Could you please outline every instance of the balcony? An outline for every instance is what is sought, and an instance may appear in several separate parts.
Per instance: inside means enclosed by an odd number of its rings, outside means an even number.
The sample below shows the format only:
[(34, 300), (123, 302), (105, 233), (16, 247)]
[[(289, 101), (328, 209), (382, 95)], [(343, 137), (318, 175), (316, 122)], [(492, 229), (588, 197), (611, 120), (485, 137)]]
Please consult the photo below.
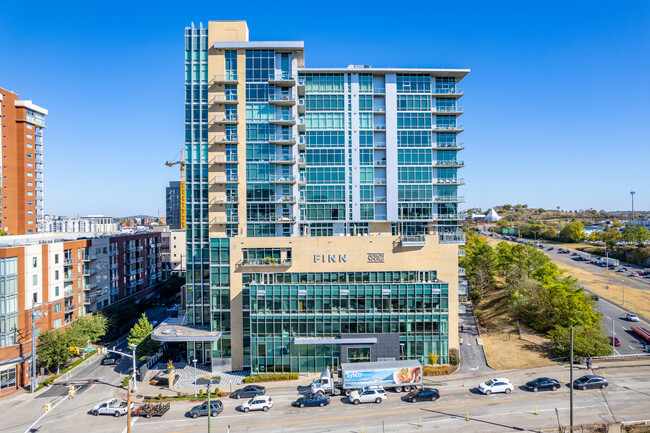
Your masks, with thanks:
[(300, 136), (298, 142), (298, 149), (302, 151), (305, 151), (306, 149), (306, 139), (304, 135), (302, 136)]
[(464, 111), (463, 107), (451, 106), (442, 106), (440, 107), (432, 107), (432, 111), (435, 113), (454, 114), (462, 114)]
[(386, 160), (384, 159), (382, 160), (377, 160), (373, 162), (374, 166), (386, 166)]
[(464, 161), (447, 161), (437, 160), (439, 161), (435, 161), (434, 166), (437, 167), (458, 168), (464, 167)]
[(294, 196), (292, 195), (279, 195), (281, 196), (272, 197), (269, 202), (276, 203), (295, 203), (296, 201)]
[(271, 179), (269, 183), (282, 184), (295, 184), (296, 182), (296, 177), (293, 175), (288, 175), (284, 176), (275, 176), (277, 177)]
[(375, 124), (373, 128), (374, 131), (377, 132), (385, 132), (386, 130), (386, 125), (384, 124)]
[(435, 149), (448, 150), (460, 150), (464, 149), (464, 143), (432, 143), (432, 147)]
[(462, 276), (462, 277), (466, 276), (466, 269), (462, 267), (459, 267), (458, 270), (458, 276)]
[(440, 233), (439, 236), (439, 244), (458, 244), (460, 245), (465, 244), (466, 238), (465, 233)]
[(305, 132), (306, 128), (305, 119), (304, 117), (300, 117), (298, 121), (298, 131), (301, 132)]
[(437, 196), (433, 198), (433, 202), (436, 203), (461, 203), (465, 202), (465, 197), (463, 196)]
[(295, 164), (296, 160), (294, 156), (292, 155), (274, 155), (276, 156), (272, 156), (269, 162), (273, 164), (284, 165), (291, 165)]
[(238, 203), (238, 197), (236, 196), (215, 196), (210, 200), (210, 204), (225, 204), (229, 203), (233, 204)]
[(466, 255), (466, 251), (463, 249), (459, 249), (458, 252), (458, 257), (465, 257)]
[(386, 185), (386, 178), (375, 178), (373, 183), (376, 185)]
[(373, 113), (376, 114), (385, 114), (386, 110), (387, 109), (383, 106), (376, 106), (378, 107), (373, 107)]
[(235, 164), (239, 163), (237, 154), (230, 154), (228, 155), (220, 155), (216, 156), (211, 160), (211, 164), (221, 164), (226, 163)]
[(284, 87), (290, 87), (296, 85), (296, 80), (294, 76), (287, 73), (277, 73), (269, 76), (268, 84), (273, 85)]
[(463, 90), (459, 89), (454, 86), (455, 87), (443, 88), (434, 88), (432, 93), (436, 96), (460, 97), (463, 95)]
[(237, 183), (238, 183), (238, 177), (235, 173), (235, 175), (230, 174), (232, 175), (222, 176), (215, 176), (211, 178), (209, 183), (212, 185), (215, 184)]
[(76, 308), (74, 304), (65, 304), (65, 305), (64, 309), (65, 313), (69, 313), (74, 312)]
[(376, 142), (373, 144), (373, 148), (376, 149), (386, 149), (386, 143), (384, 142)]
[(233, 95), (219, 94), (220, 95), (216, 95), (209, 101), (210, 105), (221, 104), (233, 105), (237, 105), (238, 103), (237, 95)]
[(76, 263), (76, 259), (74, 258), (69, 257), (65, 257), (63, 261), (64, 263), (64, 265), (68, 266), (72, 265)]
[(466, 214), (460, 213), (456, 213), (458, 214), (437, 214), (434, 218), (435, 220), (442, 221), (457, 221), (466, 219)]
[(229, 114), (231, 115), (227, 115), (213, 116), (208, 123), (210, 124), (208, 125), (216, 125), (220, 124), (229, 125), (234, 125), (238, 123), (238, 116), (235, 114)]
[(300, 157), (297, 159), (298, 167), (301, 168), (305, 168), (306, 166), (306, 161), (304, 157)]
[(433, 131), (438, 132), (460, 132), (464, 131), (463, 125), (432, 125), (432, 127)]
[(295, 137), (288, 135), (275, 135), (270, 138), (269, 141), (270, 144), (283, 145), (292, 145), (296, 144), (296, 140)]
[(292, 94), (288, 94), (283, 93), (281, 94), (271, 94), (269, 97), (269, 104), (281, 106), (291, 106), (295, 105), (296, 101)]
[(71, 286), (67, 286), (69, 287), (64, 288), (64, 297), (69, 297), (74, 296), (74, 288)]
[(268, 123), (278, 125), (285, 126), (292, 126), (296, 124), (296, 119), (294, 116), (288, 115), (284, 115), (282, 116), (274, 116), (276, 117), (270, 119)]
[[(86, 277), (91, 275), (91, 273), (90, 269), (83, 269), (82, 271), (82, 275)], [(94, 273), (97, 271), (93, 272)]]
[(76, 275), (72, 273), (64, 273), (64, 281), (67, 282), (71, 282), (75, 280), (76, 279)]
[(209, 144), (237, 144), (239, 143), (238, 136), (237, 134), (231, 134), (227, 135), (215, 136), (210, 139)]
[(212, 224), (234, 223), (238, 223), (238, 216), (236, 215), (221, 215), (214, 217), (211, 221)]
[(298, 185), (304, 185), (306, 184), (306, 180), (304, 176), (301, 174), (298, 178)]
[(305, 94), (305, 79), (303, 78), (299, 78), (297, 82), (297, 87), (298, 95), (300, 96), (304, 96)]
[(387, 203), (387, 198), (385, 197), (376, 197), (374, 201), (376, 203)]
[(405, 247), (420, 246), (426, 246), (426, 235), (402, 235), (400, 238), (400, 242), (401, 246)]
[(213, 85), (238, 84), (237, 74), (235, 73), (228, 73), (230, 74), (222, 75), (214, 75), (212, 79), (210, 80), (210, 84)]
[(464, 185), (465, 183), (464, 179), (462, 178), (435, 178), (437, 179), (433, 179), (433, 184), (436, 185)]
[(291, 266), (291, 259), (267, 258), (261, 259), (242, 259), (240, 263), (242, 267), (243, 266), (251, 267), (256, 266)]
[(304, 98), (300, 98), (298, 101), (298, 113), (303, 114), (305, 113), (306, 109), (305, 104), (305, 100)]

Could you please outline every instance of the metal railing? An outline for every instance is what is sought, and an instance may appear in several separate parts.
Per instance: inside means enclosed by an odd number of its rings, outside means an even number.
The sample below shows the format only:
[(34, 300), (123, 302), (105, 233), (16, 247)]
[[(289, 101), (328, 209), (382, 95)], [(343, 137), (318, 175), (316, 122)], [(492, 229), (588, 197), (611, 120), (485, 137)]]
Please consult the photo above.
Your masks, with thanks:
[(463, 178), (436, 178), (432, 180), (434, 184), (463, 184), (465, 183)]
[(444, 112), (442, 113), (451, 112), (462, 112), (464, 111), (463, 107), (451, 106), (442, 106), (440, 107), (432, 107), (432, 111), (435, 112)]
[(433, 201), (435, 202), (442, 203), (460, 203), (465, 201), (465, 197), (463, 196), (436, 196)]
[(290, 116), (284, 115), (282, 116), (276, 116), (270, 119), (270, 122), (295, 122), (296, 120), (297, 119), (293, 116)]
[(291, 94), (272, 94), (270, 95), (269, 96), (269, 101), (276, 102), (295, 102), (295, 97)]
[(292, 175), (287, 175), (283, 176), (276, 176), (275, 178), (271, 178), (269, 182), (278, 183), (292, 183), (296, 181), (296, 176)]
[(374, 180), (374, 184), (379, 185), (385, 185), (387, 181), (386, 178), (379, 178)]
[(214, 184), (217, 183), (237, 183), (238, 181), (238, 176), (236, 175), (230, 175), (226, 176), (215, 176), (212, 178), (210, 183)]
[(464, 166), (464, 161), (457, 161), (459, 160), (453, 161), (445, 161), (437, 160), (439, 161), (435, 161), (434, 166), (438, 167), (453, 166), (457, 166), (461, 167)]
[(291, 265), (291, 259), (264, 258), (266, 259), (242, 259), (241, 264), (243, 266), (287, 266)]
[(425, 235), (402, 235), (400, 238), (400, 242), (402, 246), (422, 246), (426, 244), (426, 239)]
[(463, 220), (466, 218), (466, 214), (461, 213), (458, 213), (454, 214), (437, 214), (434, 219), (437, 220)]
[(269, 77), (268, 81), (295, 81), (295, 76), (292, 75), (287, 73), (273, 73), (275, 74), (270, 74)]
[(213, 165), (215, 163), (221, 163), (238, 162), (238, 155), (234, 154), (230, 154), (232, 155), (215, 156), (212, 160)]
[(466, 240), (465, 233), (440, 233), (439, 236), (439, 243), (444, 244), (464, 244)]
[(229, 82), (234, 82), (238, 81), (237, 74), (233, 72), (234, 73), (230, 73), (223, 75), (213, 75), (213, 77), (211, 81), (212, 84), (218, 83)]
[(278, 163), (287, 162), (295, 162), (296, 158), (292, 155), (276, 155), (270, 158), (270, 162)]
[(278, 142), (295, 142), (295, 137), (294, 137), (290, 135), (276, 135), (270, 137), (269, 141)]
[(223, 216), (216, 216), (212, 218), (211, 223), (215, 224), (216, 223), (236, 223), (240, 220), (239, 219), (237, 215), (229, 215), (225, 216), (221, 215)]
[(374, 165), (377, 166), (386, 166), (386, 160), (376, 160), (378, 161), (374, 161)]
[(443, 149), (448, 148), (464, 148), (464, 143), (432, 143), (433, 148), (439, 148)]
[(452, 88), (434, 88), (432, 92), (434, 94), (439, 95), (444, 94), (461, 95), (463, 94), (463, 90), (455, 87), (450, 87)]
[(464, 130), (463, 125), (456, 124), (452, 125), (439, 125), (435, 124), (437, 125), (432, 125), (432, 129), (436, 130), (445, 131), (460, 130)]

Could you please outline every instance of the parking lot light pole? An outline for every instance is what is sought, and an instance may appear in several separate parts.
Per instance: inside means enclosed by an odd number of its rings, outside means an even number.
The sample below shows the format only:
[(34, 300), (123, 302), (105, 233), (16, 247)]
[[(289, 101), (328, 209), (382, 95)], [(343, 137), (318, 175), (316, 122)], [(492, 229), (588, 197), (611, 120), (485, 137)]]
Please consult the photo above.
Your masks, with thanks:
[(614, 329), (615, 324), (614, 317), (612, 320), (612, 335), (613, 333), (612, 340), (612, 344), (613, 354), (615, 351), (615, 338), (616, 340), (615, 327)]

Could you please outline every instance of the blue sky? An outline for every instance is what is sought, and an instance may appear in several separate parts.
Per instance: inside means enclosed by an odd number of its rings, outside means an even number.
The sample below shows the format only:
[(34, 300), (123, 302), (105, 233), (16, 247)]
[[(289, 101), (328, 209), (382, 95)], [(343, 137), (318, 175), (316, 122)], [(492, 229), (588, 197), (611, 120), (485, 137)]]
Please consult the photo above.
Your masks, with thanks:
[(183, 33), (186, 25), (220, 19), (247, 19), (252, 40), (305, 40), (307, 67), (367, 64), (375, 66), (471, 68), (472, 72), (461, 84), (466, 94), (460, 101), (466, 112), (460, 119), (466, 130), (461, 136), (466, 148), (463, 152), (466, 206), (487, 208), (502, 203), (525, 203), (536, 207), (572, 209), (590, 208), (614, 210), (630, 208), (630, 189), (636, 190), (635, 209), (650, 210), (650, 25), (650, 1), (629, 1), (622, 8), (605, 1), (410, 2), (358, 1), (300, 2), (274, 8), (264, 6), (273, 2), (30, 2), (27, 8), (20, 2), (0, 1), (0, 85), (50, 110), (45, 138), (45, 212), (59, 214), (164, 215), (164, 186), (179, 177), (177, 168), (166, 168), (164, 162), (175, 157), (183, 144)]

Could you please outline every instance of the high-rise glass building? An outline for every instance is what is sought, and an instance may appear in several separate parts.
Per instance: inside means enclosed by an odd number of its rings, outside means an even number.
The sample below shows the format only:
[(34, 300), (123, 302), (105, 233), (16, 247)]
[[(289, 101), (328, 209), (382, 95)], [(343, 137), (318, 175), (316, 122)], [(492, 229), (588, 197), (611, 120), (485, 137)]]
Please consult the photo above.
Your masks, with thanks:
[(458, 245), (463, 244), (458, 188), (463, 182), (458, 173), (463, 164), (457, 154), (462, 150), (458, 83), (469, 70), (380, 68), (352, 65), (346, 68), (305, 68), (304, 42), (249, 41), (247, 24), (242, 21), (214, 21), (205, 27), (185, 29), (185, 118), (187, 261), (186, 309), (177, 323), (158, 327), (153, 337), (181, 349), (187, 358), (210, 363), (216, 368), (250, 369), (256, 372), (317, 371), (344, 362), (406, 358), (445, 365), (449, 359), (449, 349), (458, 346)]

